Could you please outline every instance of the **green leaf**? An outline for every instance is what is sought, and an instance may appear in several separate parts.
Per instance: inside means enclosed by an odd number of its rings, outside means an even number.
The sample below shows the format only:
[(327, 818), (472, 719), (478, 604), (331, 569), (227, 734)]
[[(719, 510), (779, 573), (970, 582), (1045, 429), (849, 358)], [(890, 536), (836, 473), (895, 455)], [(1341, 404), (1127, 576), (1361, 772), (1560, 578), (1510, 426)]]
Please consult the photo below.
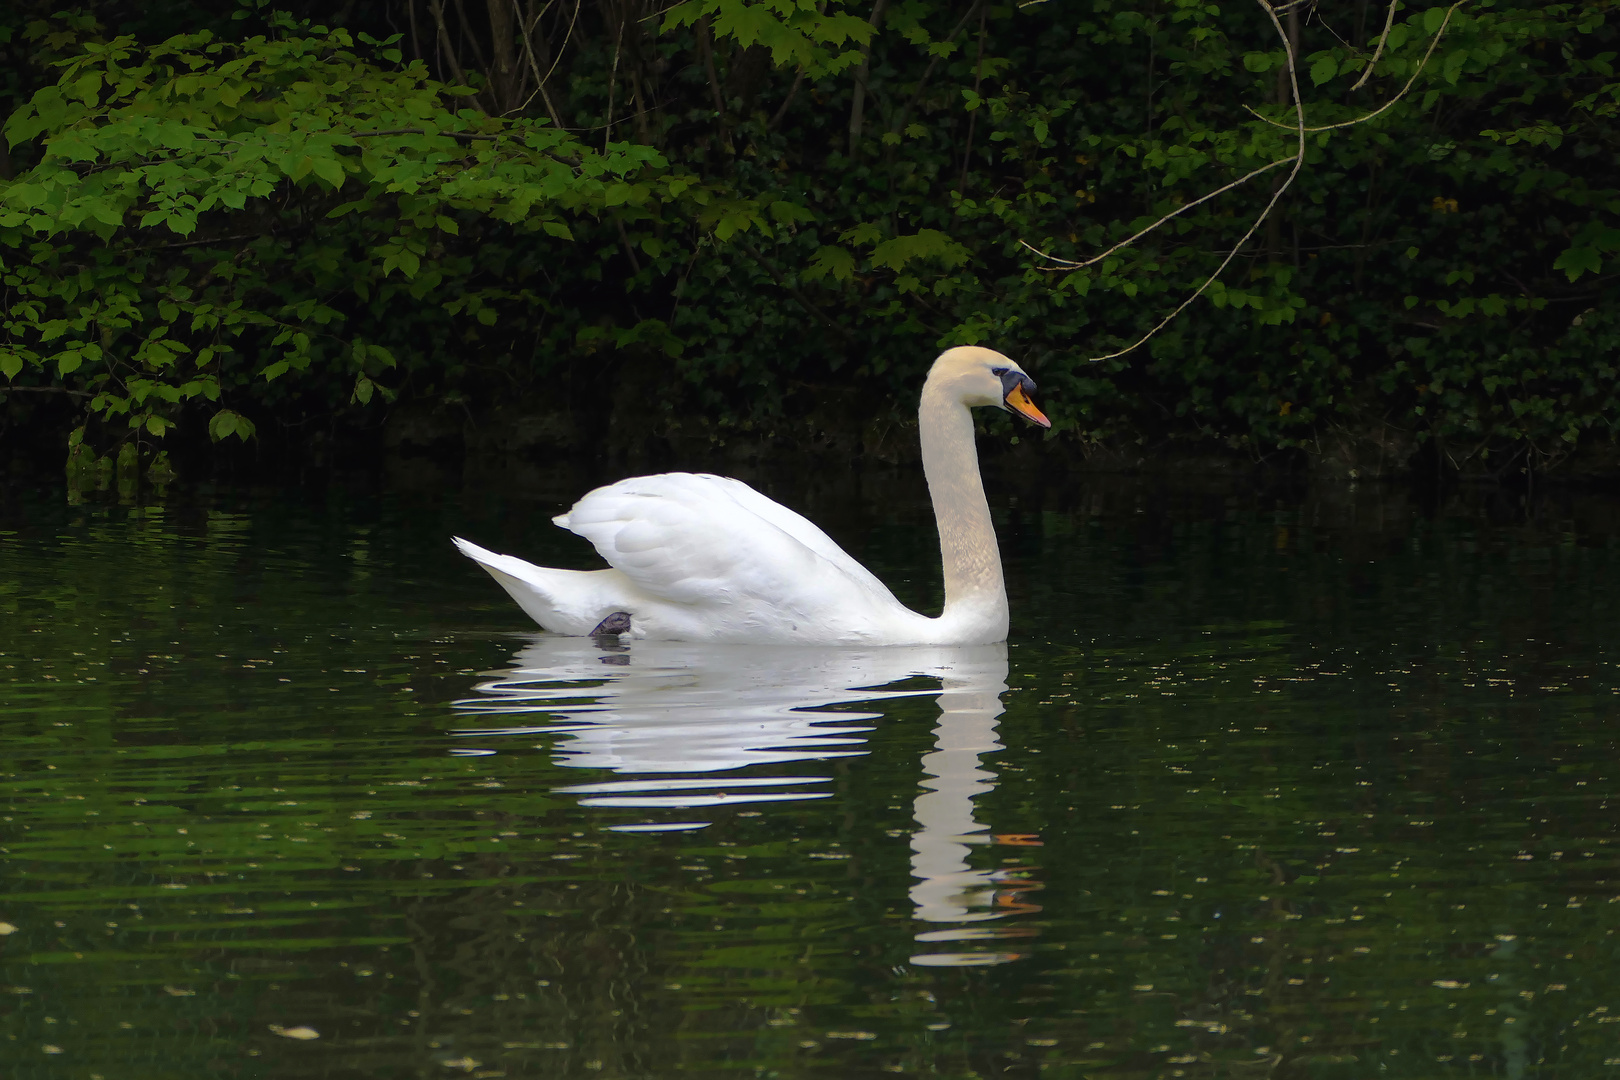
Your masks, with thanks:
[(566, 224), (558, 221), (546, 221), (542, 223), (542, 230), (549, 235), (557, 238), (571, 241), (575, 238)]
[(1574, 283), (1584, 272), (1599, 273), (1602, 266), (1602, 259), (1596, 248), (1576, 246), (1565, 250), (1554, 263), (1553, 269), (1565, 271), (1569, 281)]
[(874, 243), (881, 239), (883, 234), (881, 225), (874, 222), (865, 222), (845, 230), (840, 236), (840, 240), (847, 243), (858, 245), (864, 245)]
[(924, 229), (913, 235), (896, 237), (876, 246), (870, 256), (873, 265), (899, 270), (911, 260), (937, 258), (949, 268), (966, 264), (970, 256), (968, 249), (938, 230)]
[(248, 419), (229, 409), (216, 413), (209, 421), (209, 434), (215, 442), (220, 441), (233, 434), (245, 441), (254, 433), (255, 427)]
[(813, 212), (793, 202), (784, 200), (777, 200), (770, 203), (768, 209), (772, 219), (783, 224), (807, 222), (815, 221), (815, 216)]
[(325, 181), (335, 189), (342, 186), (346, 177), (346, 172), (341, 163), (334, 158), (325, 156), (313, 156), (308, 159), (312, 170), (319, 178)]
[(1337, 58), (1330, 54), (1324, 54), (1313, 61), (1310, 67), (1310, 76), (1314, 85), (1319, 86), (1330, 81), (1337, 75), (1339, 67)]
[(809, 265), (801, 275), (805, 280), (816, 280), (827, 276), (837, 281), (847, 281), (851, 279), (855, 270), (856, 262), (852, 254), (843, 248), (824, 244), (812, 254)]

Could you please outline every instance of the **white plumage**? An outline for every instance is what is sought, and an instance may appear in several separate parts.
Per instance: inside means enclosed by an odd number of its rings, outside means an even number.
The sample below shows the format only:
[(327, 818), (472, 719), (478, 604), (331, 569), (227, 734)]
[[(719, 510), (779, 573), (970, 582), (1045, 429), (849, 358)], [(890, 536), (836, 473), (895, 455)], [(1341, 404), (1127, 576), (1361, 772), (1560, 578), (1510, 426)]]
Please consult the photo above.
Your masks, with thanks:
[(940, 618), (929, 618), (906, 609), (881, 582), (810, 521), (736, 480), (707, 474), (673, 473), (630, 478), (589, 492), (555, 523), (590, 541), (611, 568), (592, 572), (544, 568), (455, 539), (458, 549), (484, 567), (534, 620), (551, 632), (588, 635), (611, 613), (629, 613), (632, 637), (717, 642), (825, 645), (976, 644), (1003, 640), (1008, 617), (998, 552), (978, 471), (969, 406), (1004, 403), (1044, 425), (1045, 420), (1023, 391), (1034, 386), (1012, 361), (987, 349), (961, 348), (944, 353), (931, 370), (920, 410), (925, 470), (934, 499), (946, 572), (946, 606)]

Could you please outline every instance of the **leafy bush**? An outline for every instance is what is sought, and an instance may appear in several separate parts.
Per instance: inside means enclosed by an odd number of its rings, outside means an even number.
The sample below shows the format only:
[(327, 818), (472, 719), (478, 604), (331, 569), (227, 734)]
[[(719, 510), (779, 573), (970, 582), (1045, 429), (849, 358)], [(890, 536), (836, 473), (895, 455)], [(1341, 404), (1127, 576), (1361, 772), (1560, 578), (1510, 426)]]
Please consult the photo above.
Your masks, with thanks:
[[(1556, 462), (1585, 440), (1613, 438), (1620, 320), (1612, 262), (1620, 248), (1613, 5), (1490, 0), (1415, 8), (1321, 3), (1309, 13), (1190, 0), (1103, 0), (1004, 7), (879, 0), (870, 7), (690, 0), (667, 11), (632, 5), (608, 14), (519, 5), (523, 20), (435, 26), (445, 9), (410, 6), (412, 40), (271, 18), (265, 33), (234, 42), (204, 32), (147, 44), (42, 20), (26, 32), (35, 59), (59, 53), (54, 78), (14, 111), (4, 131), (28, 167), (0, 184), (0, 248), (7, 299), (0, 372), (22, 384), (79, 392), (103, 448), (129, 430), (154, 440), (193, 411), (218, 439), (322, 411), (343, 416), (396, 395), (443, 405), (553, 395), (571, 365), (633, 354), (662, 358), (663, 400), (735, 424), (789, 423), (839, 385), (904, 411), (934, 350), (983, 341), (1027, 359), (1051, 395), (1057, 434), (1086, 444), (1165, 436), (1220, 441), (1249, 453), (1322, 448), (1337, 432), (1385, 427), (1457, 463)], [(1299, 173), (1256, 229), (1299, 145), (1284, 41), (1295, 40), (1307, 133)], [(1082, 262), (1168, 216), (1163, 225), (1094, 263)], [(1268, 165), (1275, 166), (1207, 202), (1199, 198)]]

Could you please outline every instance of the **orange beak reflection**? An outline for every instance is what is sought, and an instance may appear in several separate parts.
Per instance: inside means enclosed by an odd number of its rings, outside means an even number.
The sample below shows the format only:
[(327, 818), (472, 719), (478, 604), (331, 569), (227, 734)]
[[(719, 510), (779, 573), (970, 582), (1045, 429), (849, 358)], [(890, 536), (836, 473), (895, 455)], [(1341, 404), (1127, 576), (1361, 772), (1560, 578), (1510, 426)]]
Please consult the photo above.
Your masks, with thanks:
[(1006, 404), (1010, 409), (1043, 428), (1051, 428), (1051, 422), (1037, 407), (1025, 392), (1021, 386), (1015, 386), (1004, 399)]

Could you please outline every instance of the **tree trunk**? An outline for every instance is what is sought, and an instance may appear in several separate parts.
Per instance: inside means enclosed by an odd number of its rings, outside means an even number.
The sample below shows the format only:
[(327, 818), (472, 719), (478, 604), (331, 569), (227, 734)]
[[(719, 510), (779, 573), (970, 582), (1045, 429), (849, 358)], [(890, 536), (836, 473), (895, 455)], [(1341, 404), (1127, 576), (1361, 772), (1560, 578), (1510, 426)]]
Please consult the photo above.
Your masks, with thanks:
[(501, 115), (521, 108), (521, 75), (516, 44), (513, 0), (486, 0), (490, 34), (490, 69), (486, 74), (492, 114)]

